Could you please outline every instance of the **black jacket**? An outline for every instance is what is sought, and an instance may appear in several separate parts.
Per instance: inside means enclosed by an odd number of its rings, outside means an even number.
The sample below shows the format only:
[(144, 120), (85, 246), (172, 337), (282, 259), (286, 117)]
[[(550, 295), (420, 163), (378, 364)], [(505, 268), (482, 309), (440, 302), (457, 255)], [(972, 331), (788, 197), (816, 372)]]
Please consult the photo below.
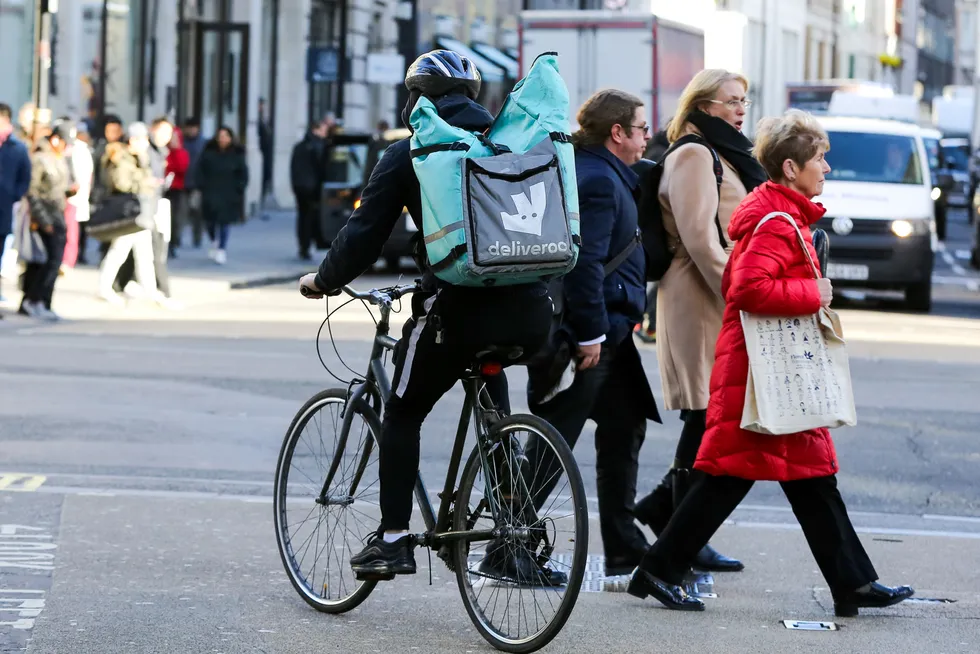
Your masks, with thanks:
[[(422, 213), (419, 183), (414, 171), (410, 154), (410, 139), (406, 138), (393, 144), (387, 149), (374, 169), (361, 196), (361, 203), (333, 241), (318, 271), (315, 283), (323, 290), (335, 290), (352, 281), (368, 270), (378, 259), (402, 212), (405, 207), (419, 229), (416, 239), (416, 258), (423, 270), (423, 289), (430, 290), (444, 285), (428, 270), (428, 262), (424, 255), (424, 246), (418, 240), (421, 233)], [(436, 99), (436, 106), (441, 117), (453, 126), (481, 133), (493, 123), (493, 116), (482, 106), (462, 95), (451, 95)], [(505, 286), (485, 289), (473, 288), (473, 292), (494, 293), (512, 293), (516, 287)], [(539, 293), (545, 288), (544, 282), (526, 285)]]
[(582, 245), (576, 267), (565, 276), (564, 283), (566, 320), (578, 342), (587, 342), (605, 336), (611, 344), (617, 344), (631, 333), (634, 325), (642, 320), (646, 302), (645, 258), (640, 246), (608, 277), (604, 276), (603, 266), (622, 252), (635, 237), (637, 229), (637, 210), (638, 176), (603, 146), (580, 148), (576, 150), (576, 169), (580, 207)]
[(325, 160), (326, 140), (309, 132), (302, 140), (295, 144), (291, 155), (290, 170), (291, 186), (294, 194), (307, 196), (314, 195), (318, 198), (325, 174)]

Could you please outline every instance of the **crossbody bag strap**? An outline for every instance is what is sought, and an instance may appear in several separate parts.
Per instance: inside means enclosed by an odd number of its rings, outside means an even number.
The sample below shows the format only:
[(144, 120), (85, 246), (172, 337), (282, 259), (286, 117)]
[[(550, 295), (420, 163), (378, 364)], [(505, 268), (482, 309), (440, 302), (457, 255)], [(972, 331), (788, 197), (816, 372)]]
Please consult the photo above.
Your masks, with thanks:
[(604, 277), (607, 277), (628, 259), (628, 258), (640, 244), (643, 236), (638, 228), (634, 236), (623, 250), (603, 266)]
[(816, 279), (820, 279), (820, 274), (806, 244), (805, 240), (799, 227), (794, 219), (788, 213), (776, 211), (766, 214), (753, 231), (753, 235), (764, 224), (771, 219), (778, 217), (783, 217), (792, 225), (797, 235), (797, 239), (810, 265)]

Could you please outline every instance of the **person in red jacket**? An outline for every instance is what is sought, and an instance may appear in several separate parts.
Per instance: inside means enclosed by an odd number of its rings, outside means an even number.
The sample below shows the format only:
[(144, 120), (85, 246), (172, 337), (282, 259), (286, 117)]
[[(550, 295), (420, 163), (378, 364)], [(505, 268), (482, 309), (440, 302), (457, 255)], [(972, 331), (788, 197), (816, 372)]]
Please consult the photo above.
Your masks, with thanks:
[(774, 211), (785, 212), (795, 220), (813, 260), (817, 261), (809, 228), (825, 214), (825, 208), (811, 200), (823, 191), (824, 176), (830, 169), (823, 156), (830, 146), (827, 134), (810, 115), (794, 109), (781, 118), (763, 119), (758, 128), (755, 153), (771, 178), (743, 199), (730, 220), (729, 235), (737, 243), (723, 273), (722, 289), (726, 304), (711, 377), (705, 434), (694, 467), (703, 473), (631, 577), (628, 593), (643, 598), (652, 595), (670, 609), (703, 611), (704, 603), (686, 594), (681, 584), (696, 555), (739, 504), (757, 480), (779, 481), (800, 524), (814, 557), (832, 592), (837, 616), (857, 616), (859, 607), (886, 607), (902, 601), (915, 593), (910, 586), (891, 588), (878, 584), (875, 570), (852, 525), (837, 486), (838, 459), (827, 428), (775, 437), (740, 429), (749, 364), (739, 312), (765, 315), (800, 316), (813, 314), (832, 301), (832, 285), (826, 278), (815, 278), (811, 265), (799, 242), (796, 229), (785, 219), (771, 220), (760, 226), (762, 218)]
[(173, 135), (169, 147), (169, 151), (166, 161), (166, 173), (174, 175), (171, 184), (165, 196), (171, 203), (171, 235), (169, 247), (169, 258), (176, 258), (176, 249), (180, 246), (182, 231), (187, 222), (188, 213), (187, 194), (185, 187), (185, 177), (190, 164), (190, 157), (188, 151), (184, 148), (183, 135), (179, 127), (174, 127)]

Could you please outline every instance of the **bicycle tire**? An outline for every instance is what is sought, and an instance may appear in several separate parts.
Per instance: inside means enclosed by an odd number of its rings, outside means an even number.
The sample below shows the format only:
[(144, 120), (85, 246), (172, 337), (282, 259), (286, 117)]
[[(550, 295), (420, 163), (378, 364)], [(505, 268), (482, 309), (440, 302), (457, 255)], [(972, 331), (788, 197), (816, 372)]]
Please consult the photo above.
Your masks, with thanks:
[[(285, 435), (277, 463), (274, 484), (274, 501), (273, 506), (276, 537), (281, 561), (292, 585), (305, 602), (318, 611), (334, 614), (344, 613), (355, 608), (365, 600), (377, 585), (377, 581), (361, 581), (353, 592), (336, 601), (326, 601), (314, 593), (313, 589), (304, 584), (300, 574), (291, 563), (292, 558), (287, 550), (291, 539), (284, 533), (285, 513), (285, 499), (289, 465), (297, 444), (305, 426), (315, 414), (318, 408), (334, 403), (347, 405), (349, 390), (337, 388), (319, 392), (307, 401), (294, 417)], [(358, 474), (362, 474), (371, 449), (376, 450), (381, 428), (380, 421), (376, 413), (362, 397), (354, 409), (367, 425), (371, 435), (366, 442), (366, 450), (361, 454), (357, 468)], [(334, 452), (335, 458), (339, 452)]]
[[(571, 450), (559, 432), (547, 421), (529, 414), (516, 414), (500, 420), (491, 429), (491, 436), (520, 429), (535, 433), (553, 448), (568, 478), (575, 515), (574, 519), (576, 535), (572, 560), (568, 576), (567, 592), (554, 616), (546, 626), (530, 637), (522, 639), (507, 639), (487, 624), (482, 609), (475, 605), (476, 600), (469, 578), (468, 562), (469, 542), (459, 542), (453, 549), (455, 573), (465, 608), (471, 620), (485, 640), (498, 650), (522, 654), (538, 650), (550, 643), (565, 625), (575, 606), (584, 578), (588, 552), (588, 507), (584, 485)], [(472, 450), (464, 468), (456, 498), (453, 520), (453, 531), (468, 530), (468, 498), (479, 471), (483, 468), (479, 445)]]

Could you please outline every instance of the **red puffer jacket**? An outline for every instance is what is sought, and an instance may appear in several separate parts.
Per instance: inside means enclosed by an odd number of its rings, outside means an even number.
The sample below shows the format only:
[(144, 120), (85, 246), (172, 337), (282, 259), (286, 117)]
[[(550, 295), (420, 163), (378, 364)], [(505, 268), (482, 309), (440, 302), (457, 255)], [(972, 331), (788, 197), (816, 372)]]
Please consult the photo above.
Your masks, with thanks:
[(795, 231), (785, 218), (771, 219), (753, 235), (754, 230), (764, 216), (774, 211), (781, 211), (795, 217), (811, 255), (816, 263), (809, 227), (824, 215), (826, 209), (789, 188), (767, 181), (746, 197), (730, 219), (729, 234), (737, 242), (723, 275), (722, 288), (726, 303), (722, 329), (716, 347), (716, 358), (710, 381), (710, 397), (707, 413), (707, 427), (694, 468), (713, 475), (723, 475), (755, 480), (785, 481), (826, 476), (838, 473), (838, 464), (834, 446), (827, 429), (777, 436), (755, 433), (740, 428), (746, 390), (748, 359), (740, 318), (740, 310), (758, 314), (792, 316), (816, 313), (820, 306), (819, 291), (809, 263), (801, 248)]

